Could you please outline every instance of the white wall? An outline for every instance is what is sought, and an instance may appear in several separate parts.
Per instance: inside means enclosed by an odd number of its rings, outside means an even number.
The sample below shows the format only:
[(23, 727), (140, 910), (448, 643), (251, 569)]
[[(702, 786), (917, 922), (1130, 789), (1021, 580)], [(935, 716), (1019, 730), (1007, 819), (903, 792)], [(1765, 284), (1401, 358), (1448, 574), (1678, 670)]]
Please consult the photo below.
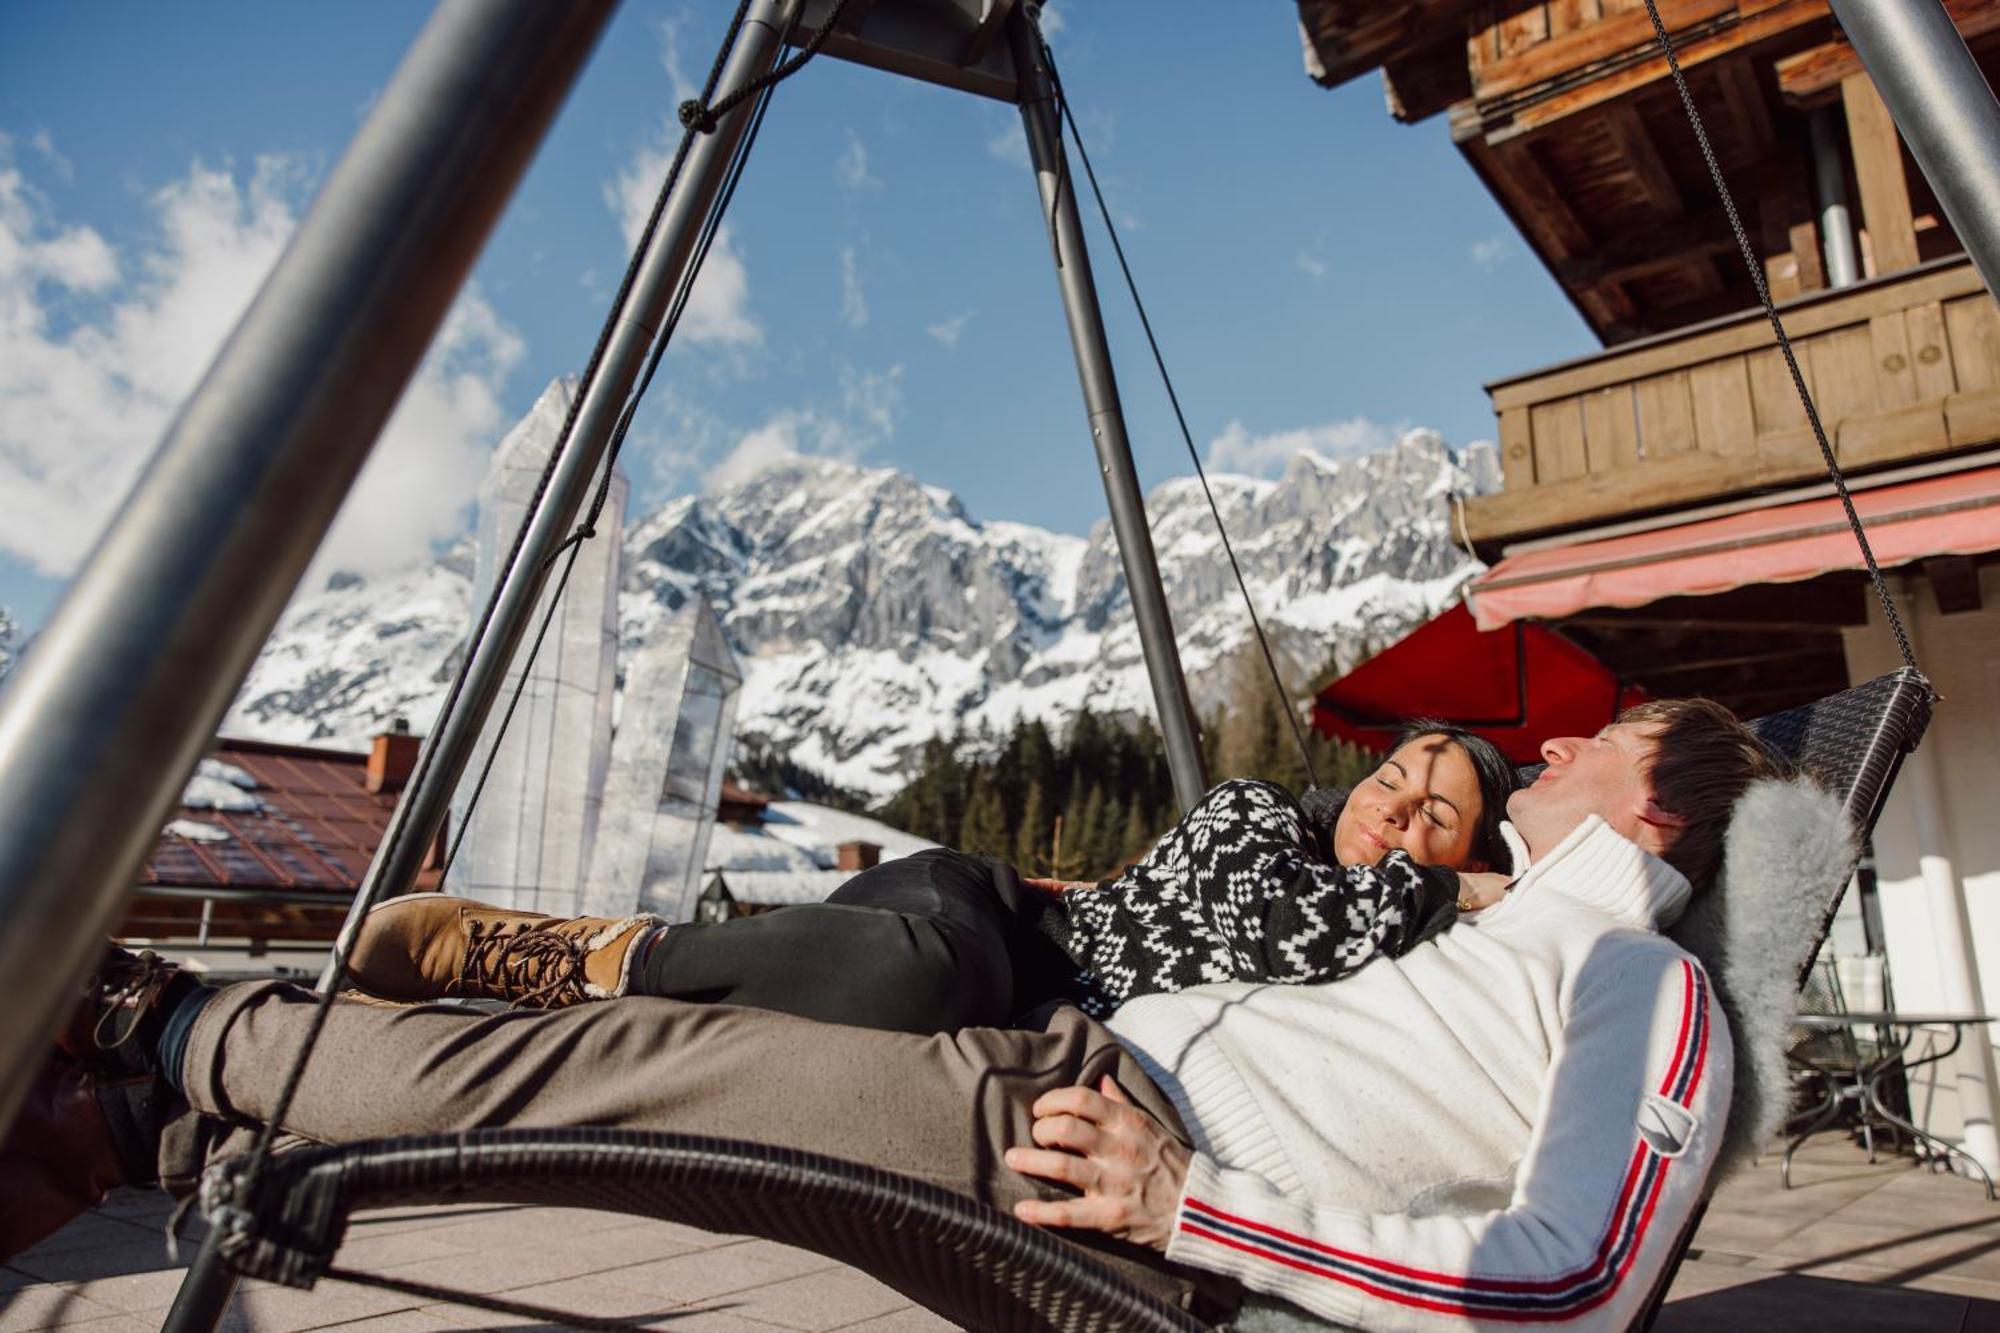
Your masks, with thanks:
[[(1962, 1009), (1951, 982), (1952, 961), (1947, 955), (1958, 935), (1921, 875), (1919, 852), (1940, 854), (1948, 860), (1961, 888), (1981, 990), (1974, 998), (1983, 1013), (2000, 1009), (2000, 566), (1980, 570), (1982, 609), (1942, 616), (1924, 579), (1900, 573), (1890, 576), (1921, 667), (1942, 695), (1922, 751), (1910, 758), (1877, 825), (1875, 840), (1886, 941), (1897, 1008), (1903, 1011)], [(1947, 1138), (1962, 1133), (1961, 1079), (1981, 1077), (1977, 1061), (1961, 1057), (1923, 1072), (1935, 1075), (1910, 1088), (1919, 1122)], [(1850, 680), (1859, 682), (1890, 671), (1902, 663), (1873, 596), (1869, 626), (1845, 631)], [(1923, 848), (1913, 769), (1927, 758), (1934, 758), (1944, 846)], [(1990, 1027), (1984, 1040), (1996, 1042)]]

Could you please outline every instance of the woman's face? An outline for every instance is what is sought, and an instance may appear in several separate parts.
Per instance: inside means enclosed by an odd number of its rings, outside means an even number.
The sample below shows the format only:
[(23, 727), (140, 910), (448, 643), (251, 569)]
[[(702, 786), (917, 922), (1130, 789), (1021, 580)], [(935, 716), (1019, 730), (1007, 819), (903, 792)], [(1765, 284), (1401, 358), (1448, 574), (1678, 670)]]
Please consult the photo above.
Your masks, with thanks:
[(1470, 854), (1483, 808), (1476, 771), (1469, 757), (1457, 744), (1440, 735), (1418, 737), (1397, 750), (1353, 791), (1337, 820), (1334, 836), (1335, 858), (1343, 865), (1374, 865), (1391, 850), (1403, 850), (1419, 863), (1472, 871), (1486, 868)]

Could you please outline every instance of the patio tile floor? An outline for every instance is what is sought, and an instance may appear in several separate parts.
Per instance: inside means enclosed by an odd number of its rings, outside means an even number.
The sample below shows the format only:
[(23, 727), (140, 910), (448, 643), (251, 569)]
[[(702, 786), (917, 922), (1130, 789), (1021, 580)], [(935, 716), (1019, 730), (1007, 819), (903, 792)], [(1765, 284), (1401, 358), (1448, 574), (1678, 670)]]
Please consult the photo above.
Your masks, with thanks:
[[(2000, 1333), (2000, 1211), (1973, 1182), (1928, 1172), (1895, 1157), (1870, 1165), (1859, 1148), (1830, 1132), (1813, 1140), (1795, 1162), (1793, 1190), (1780, 1189), (1775, 1156), (1720, 1188), (1656, 1327), (1660, 1333), (1730, 1333), (1743, 1329), (1809, 1329), (1813, 1333)], [(470, 1205), (389, 1210), (355, 1218), (343, 1264), (409, 1280), (470, 1287), (521, 1302), (684, 1333), (783, 1333), (787, 1330), (923, 1333), (950, 1327), (870, 1278), (790, 1247), (612, 1214), (576, 1210)], [(59, 1327), (69, 1333), (122, 1333), (158, 1328), (180, 1280), (160, 1238), (171, 1206), (157, 1195), (121, 1194), (0, 1271), (0, 1333)], [(221, 1327), (233, 1333), (282, 1333), (311, 1329), (380, 1333), (543, 1328), (532, 1321), (420, 1297), (330, 1282), (309, 1293), (246, 1282)]]

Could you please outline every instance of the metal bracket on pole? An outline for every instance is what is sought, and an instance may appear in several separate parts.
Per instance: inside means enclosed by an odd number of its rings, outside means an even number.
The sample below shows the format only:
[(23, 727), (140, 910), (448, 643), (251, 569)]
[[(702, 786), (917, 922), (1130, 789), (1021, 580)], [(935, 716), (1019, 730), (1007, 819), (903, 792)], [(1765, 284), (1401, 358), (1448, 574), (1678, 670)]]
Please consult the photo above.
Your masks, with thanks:
[(1843, 31), (1871, 77), (1957, 235), (1978, 268), (1991, 294), (2000, 296), (2000, 104), (1940, 0), (1830, 0)]
[(1069, 177), (1053, 83), (1029, 5), (1008, 16), (1008, 33), (1021, 94), (1021, 113), (1053, 246), (1055, 264), (1092, 435), (1142, 647), (1178, 803), (1183, 811), (1192, 810), (1206, 789), (1197, 729), (1146, 517), (1077, 206), (1074, 181)]

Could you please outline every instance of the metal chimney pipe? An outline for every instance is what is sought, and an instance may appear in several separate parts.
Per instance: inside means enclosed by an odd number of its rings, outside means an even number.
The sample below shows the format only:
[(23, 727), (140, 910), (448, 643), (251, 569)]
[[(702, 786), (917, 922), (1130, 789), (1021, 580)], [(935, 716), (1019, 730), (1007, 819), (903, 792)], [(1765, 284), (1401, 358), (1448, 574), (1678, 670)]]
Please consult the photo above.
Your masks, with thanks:
[(1860, 277), (1855, 235), (1847, 200), (1848, 186), (1841, 141), (1837, 125), (1838, 112), (1831, 106), (1816, 108), (1809, 116), (1815, 190), (1828, 286), (1835, 289), (1853, 285)]
[(314, 552), (611, 12), (612, 0), (445, 0), (419, 36), (264, 285), (178, 417), (38, 643), (0, 697), (0, 968), (11, 1002), (0, 1008), (0, 1125), (11, 1119), (27, 1084), (197, 761)]

